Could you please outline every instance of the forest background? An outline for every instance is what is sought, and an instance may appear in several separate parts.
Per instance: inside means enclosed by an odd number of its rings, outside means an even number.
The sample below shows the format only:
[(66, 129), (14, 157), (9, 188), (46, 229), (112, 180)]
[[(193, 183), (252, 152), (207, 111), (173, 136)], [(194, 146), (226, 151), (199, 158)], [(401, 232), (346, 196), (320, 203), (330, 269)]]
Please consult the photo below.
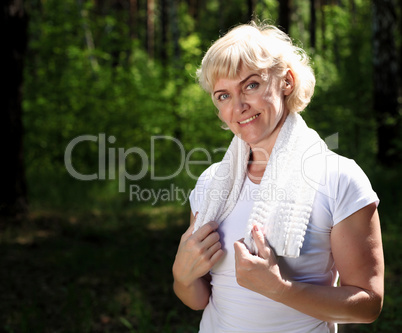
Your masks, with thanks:
[(206, 165), (221, 160), (232, 134), (222, 129), (209, 96), (196, 84), (195, 71), (211, 43), (233, 26), (255, 17), (280, 26), (311, 56), (318, 83), (312, 102), (303, 114), (308, 124), (329, 140), (334, 151), (355, 160), (367, 174), (379, 196), (386, 264), (386, 293), (383, 313), (372, 325), (341, 325), (342, 332), (394, 332), (402, 330), (402, 289), (400, 282), (402, 272), (401, 225), (401, 178), (399, 173), (401, 158), (401, 117), (402, 1), (332, 0), (210, 0), (5, 0), (3, 4), (2, 29), (5, 33), (2, 67), (4, 71), (0, 127), (2, 185), (0, 191), (0, 332), (196, 332), (201, 313), (188, 310), (172, 293), (171, 267), (180, 237), (189, 224), (188, 194)]

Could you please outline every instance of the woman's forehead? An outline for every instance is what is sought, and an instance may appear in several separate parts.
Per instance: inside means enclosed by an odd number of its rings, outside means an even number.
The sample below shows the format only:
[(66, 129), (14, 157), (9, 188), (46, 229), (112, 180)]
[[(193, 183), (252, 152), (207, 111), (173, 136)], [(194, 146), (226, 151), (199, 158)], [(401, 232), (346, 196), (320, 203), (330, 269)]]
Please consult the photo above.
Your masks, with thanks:
[(227, 74), (227, 75), (222, 74), (220, 75), (216, 75), (214, 79), (214, 86), (215, 86), (220, 82), (235, 82), (241, 83), (251, 77), (257, 76), (265, 80), (266, 79), (268, 78), (268, 70), (254, 69), (247, 67), (242, 66), (238, 71), (237, 71), (235, 75), (231, 75)]

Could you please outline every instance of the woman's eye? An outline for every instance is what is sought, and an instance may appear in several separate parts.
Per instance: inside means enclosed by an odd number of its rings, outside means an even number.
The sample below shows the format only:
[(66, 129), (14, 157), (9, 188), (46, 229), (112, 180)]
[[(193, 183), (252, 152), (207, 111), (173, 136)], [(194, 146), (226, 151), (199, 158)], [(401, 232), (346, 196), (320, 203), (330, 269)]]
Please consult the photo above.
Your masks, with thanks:
[(222, 101), (228, 98), (229, 96), (229, 95), (225, 93), (226, 94), (222, 94), (218, 96), (218, 100), (221, 101)]
[(254, 82), (251, 83), (246, 86), (246, 90), (249, 90), (257, 88), (259, 85), (258, 83)]

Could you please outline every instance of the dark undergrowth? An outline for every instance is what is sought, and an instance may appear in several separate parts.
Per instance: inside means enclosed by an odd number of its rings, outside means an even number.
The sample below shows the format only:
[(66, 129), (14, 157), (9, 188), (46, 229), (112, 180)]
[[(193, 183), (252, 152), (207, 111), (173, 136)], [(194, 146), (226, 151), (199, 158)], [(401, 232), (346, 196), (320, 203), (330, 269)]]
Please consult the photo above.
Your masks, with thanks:
[[(146, 333), (159, 332), (191, 333), (197, 331), (201, 313), (186, 308), (175, 296), (172, 290), (171, 268), (180, 237), (188, 225), (188, 207), (170, 204), (156, 207), (141, 206), (120, 208), (114, 210), (98, 208), (75, 212), (35, 207), (24, 220), (3, 222), (0, 231), (0, 332), (67, 332), (142, 332)], [(401, 215), (399, 206), (401, 202), (399, 172), (381, 173), (378, 178), (371, 176), (375, 188), (382, 200), (379, 209), (382, 222), (386, 267), (385, 287), (386, 293), (383, 311), (378, 320), (369, 325), (341, 325), (340, 332), (399, 332), (402, 328), (402, 286), (400, 282), (402, 273)]]
[(34, 212), (25, 220), (8, 226), (1, 231), (0, 314), (0, 331), (7, 332), (189, 332), (196, 332), (200, 314), (186, 309), (174, 295), (172, 291), (171, 267), (180, 236), (186, 228), (188, 213), (177, 207), (163, 207), (150, 210), (140, 210), (112, 215), (100, 213), (74, 215), (55, 212)]

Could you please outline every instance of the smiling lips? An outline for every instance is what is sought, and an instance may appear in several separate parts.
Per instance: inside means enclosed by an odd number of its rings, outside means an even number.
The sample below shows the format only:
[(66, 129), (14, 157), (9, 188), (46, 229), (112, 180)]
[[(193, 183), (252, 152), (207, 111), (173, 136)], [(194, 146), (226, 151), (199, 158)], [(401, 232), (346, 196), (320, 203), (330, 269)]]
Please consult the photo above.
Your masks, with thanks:
[(257, 114), (243, 121), (240, 121), (239, 124), (243, 125), (248, 123), (252, 121), (257, 118), (260, 114), (261, 113)]

